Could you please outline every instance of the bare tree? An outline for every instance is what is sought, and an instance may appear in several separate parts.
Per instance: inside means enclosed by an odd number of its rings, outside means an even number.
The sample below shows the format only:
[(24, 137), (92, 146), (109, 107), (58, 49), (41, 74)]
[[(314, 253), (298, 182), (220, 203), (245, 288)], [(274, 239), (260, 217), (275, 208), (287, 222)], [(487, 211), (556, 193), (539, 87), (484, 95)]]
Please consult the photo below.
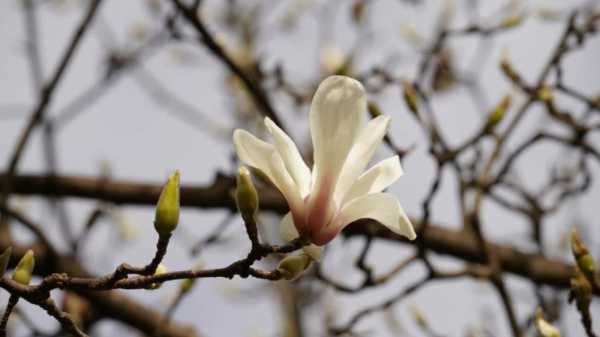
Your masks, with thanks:
[[(125, 40), (117, 31), (116, 14), (133, 5), (113, 0), (62, 1), (56, 0), (19, 0), (0, 5), (6, 17), (20, 13), (24, 29), (4, 34), (23, 41), (19, 56), (25, 61), (31, 89), (16, 86), (13, 91), (33, 93), (23, 104), (0, 95), (0, 130), (20, 129), (15, 137), (2, 137), (2, 154), (7, 157), (0, 176), (0, 268), (4, 274), (0, 284), (8, 295), (0, 327), (0, 336), (14, 335), (9, 319), (15, 317), (28, 336), (103, 335), (96, 327), (107, 320), (120, 323), (120, 335), (131, 329), (148, 336), (207, 336), (201, 327), (181, 323), (175, 314), (187, 297), (194, 298), (196, 280), (213, 278), (224, 284), (235, 278), (261, 280), (247, 291), (275, 301), (282, 309), (276, 320), (279, 336), (396, 334), (400, 335), (453, 336), (436, 325), (436, 317), (425, 309), (430, 303), (405, 304), (406, 299), (437, 283), (451, 292), (458, 278), (490, 285), (507, 328), (496, 329), (496, 318), (486, 318), (481, 307), (463, 313), (464, 336), (497, 336), (505, 330), (514, 336), (562, 334), (596, 336), (600, 284), (594, 254), (599, 254), (593, 205), (598, 199), (600, 104), (596, 55), (600, 8), (595, 0), (542, 8), (526, 1), (486, 2), (473, 0), (437, 2), (419, 1), (230, 1), (136, 0), (145, 22), (131, 24)], [(233, 129), (240, 128), (265, 137), (264, 117), (295, 138), (305, 162), (312, 163), (313, 150), (305, 137), (309, 107), (319, 84), (330, 75), (346, 76), (360, 81), (369, 97), (365, 117), (392, 116), (395, 125), (383, 138), (386, 153), (399, 157), (409, 178), (427, 182), (422, 191), (391, 190), (407, 207), (417, 238), (411, 241), (371, 218), (350, 223), (316, 261), (300, 252), (318, 239), (302, 234), (296, 239), (282, 240), (272, 223), (279, 222), (293, 204), (261, 168), (237, 174), (241, 163), (232, 146)], [(167, 184), (113, 178), (108, 169), (98, 175), (68, 174), (61, 163), (60, 133), (107, 99), (128, 107), (118, 96), (109, 96), (126, 81), (145, 94), (149, 103), (207, 139), (223, 145), (216, 151), (192, 143), (199, 160), (221, 167), (204, 186), (172, 176)], [(119, 222), (124, 235), (132, 234), (124, 215), (135, 206), (144, 206), (144, 214), (155, 214), (156, 232), (146, 223), (138, 240), (155, 240), (156, 250), (138, 252), (147, 263), (131, 263), (138, 258), (111, 251), (114, 242), (103, 243), (97, 228)], [(194, 90), (181, 90), (160, 72), (166, 64), (194, 77), (196, 69), (217, 71), (217, 84), (207, 74)], [(67, 94), (60, 89), (69, 78), (80, 80), (91, 70), (77, 67), (77, 58), (96, 56), (97, 78)], [(176, 284), (168, 305), (153, 306), (128, 294), (137, 288), (160, 293), (162, 285)], [(497, 40), (512, 42), (520, 34), (542, 34), (554, 44), (548, 51), (533, 38), (520, 49), (510, 44), (498, 58)], [(193, 209), (219, 211), (224, 220), (201, 229), (185, 220)], [(66, 37), (45, 34), (47, 16), (77, 17)], [(104, 273), (85, 256), (86, 248), (103, 246), (102, 254), (122, 262)], [(190, 262), (186, 267), (166, 272), (162, 264), (174, 247), (184, 247)], [(28, 172), (25, 157), (38, 133), (42, 140), (42, 170)], [(417, 326), (407, 330), (392, 308), (407, 305)], [(51, 212), (41, 216), (17, 203), (26, 195)], [(157, 176), (152, 165), (122, 159), (119, 163)], [(214, 252), (224, 248), (240, 257), (220, 266)], [(536, 50), (535, 69), (512, 58)], [(55, 62), (43, 46), (60, 40), (62, 51)], [(496, 234), (518, 227), (521, 237), (511, 242)], [(203, 102), (215, 95), (226, 98), (218, 111)], [(39, 327), (40, 309), (60, 324)], [(372, 317), (383, 317), (387, 325), (367, 328), (363, 322)], [(331, 305), (340, 296), (352, 299), (354, 305), (342, 308)], [(429, 19), (424, 27), (406, 20), (407, 14)], [(302, 59), (302, 69), (293, 68), (282, 55)], [(172, 219), (175, 203), (183, 209), (180, 226)], [(444, 223), (438, 213), (456, 213), (455, 223)], [(177, 60), (156, 65), (155, 58), (166, 53)], [(318, 55), (296, 46), (305, 45), (309, 39)], [(366, 301), (364, 295), (380, 290), (384, 295)], [(105, 144), (118, 147), (107, 128)], [(384, 24), (394, 26), (394, 35), (382, 34)], [(177, 127), (166, 128), (162, 138), (178, 133)], [(235, 316), (217, 323), (235, 324)], [(572, 81), (584, 77), (584, 88)], [(261, 326), (274, 319), (267, 314)], [(576, 73), (582, 66), (590, 75)], [(403, 136), (410, 127), (413, 138)], [(6, 42), (2, 53), (10, 54)], [(149, 116), (135, 122), (148, 123)], [(456, 109), (473, 113), (459, 115)]]

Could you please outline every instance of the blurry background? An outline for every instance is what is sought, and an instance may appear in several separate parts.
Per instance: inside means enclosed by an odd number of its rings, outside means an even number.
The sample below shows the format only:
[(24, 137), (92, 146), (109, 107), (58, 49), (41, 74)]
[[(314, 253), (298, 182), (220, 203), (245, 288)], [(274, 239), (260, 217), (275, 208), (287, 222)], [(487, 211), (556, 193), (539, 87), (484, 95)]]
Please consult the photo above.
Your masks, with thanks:
[[(418, 81), (425, 91), (444, 139), (454, 148), (477, 133), (503, 95), (512, 94), (513, 105), (506, 114), (510, 117), (527, 98), (501, 71), (500, 62), (505, 56), (527, 83), (534, 83), (551, 57), (574, 9), (581, 11), (581, 20), (599, 10), (598, 1), (375, 1), (202, 1), (198, 14), (216, 41), (251, 78), (260, 80), (283, 124), (311, 158), (307, 114), (311, 95), (322, 78), (336, 72), (363, 79), (371, 100), (392, 118), (392, 139), (400, 149), (411, 149), (403, 159), (405, 175), (391, 188), (412, 218), (423, 217), (422, 204), (436, 175), (436, 162), (429, 152), (429, 136), (407, 108), (402, 96), (402, 80)], [(218, 172), (232, 176), (237, 168), (231, 142), (231, 130), (242, 127), (260, 136), (263, 116), (242, 84), (196, 37), (197, 33), (175, 10), (171, 1), (148, 0), (104, 1), (52, 98), (43, 123), (34, 132), (18, 168), (17, 174), (48, 174), (102, 177), (119, 181), (162, 183), (170, 171), (181, 169), (183, 185), (210, 185)], [(295, 336), (288, 307), (297, 305), (305, 336), (323, 336), (330, 327), (342, 326), (361, 309), (381, 303), (425, 275), (425, 268), (415, 263), (381, 287), (350, 294), (340, 293), (310, 274), (294, 284), (247, 279), (202, 279), (176, 309), (173, 320), (178, 323), (194, 326), (200, 336)], [(6, 0), (0, 2), (0, 163), (4, 172), (18, 138), (38, 100), (39, 80), (51, 77), (88, 5), (88, 0)], [(352, 331), (378, 336), (507, 336), (512, 333), (498, 296), (491, 284), (470, 278), (435, 281), (395, 305), (366, 316)], [(244, 256), (249, 246), (240, 219), (224, 208), (186, 208), (164, 262), (169, 270), (189, 269), (197, 264), (215, 269)], [(106, 205), (106, 215), (90, 230), (78, 253), (83, 264), (96, 275), (111, 272), (121, 261), (143, 266), (154, 253), (153, 207)], [(562, 201), (557, 211), (543, 218), (542, 241), (546, 257), (573, 263), (565, 234), (576, 225), (594, 256), (600, 256), (598, 227), (600, 191), (594, 179), (583, 192)], [(40, 223), (55, 244), (65, 252), (70, 250), (61, 224), (67, 222), (75, 236), (84, 231), (86, 220), (99, 203), (92, 199), (64, 198), (64, 213), (42, 195), (12, 196), (9, 203)], [(535, 334), (527, 321), (539, 304), (539, 294), (558, 307), (555, 324), (568, 336), (585, 335), (575, 307), (566, 304), (567, 292), (542, 286), (536, 297), (535, 285), (525, 278), (504, 274), (520, 322), (529, 336)], [(531, 148), (517, 161), (511, 173), (523, 188), (539, 192), (556, 170), (578, 170), (579, 152), (551, 142)], [(481, 213), (483, 229), (489, 241), (519, 248), (523, 252), (540, 253), (540, 245), (533, 240), (529, 218), (486, 199)], [(600, 95), (600, 39), (591, 34), (582, 48), (570, 53), (562, 60), (563, 82), (589, 98)], [(330, 244), (320, 268), (330, 278), (355, 286), (361, 283), (362, 273), (353, 265), (364, 245), (363, 238), (339, 238)], [(459, 231), (464, 225), (455, 173), (446, 168), (431, 206), (430, 222)], [(569, 134), (549, 116), (543, 104), (532, 105), (505, 146), (512, 151), (539, 128)], [(376, 241), (367, 258), (376, 274), (384, 273), (415, 251), (413, 246)], [(180, 285), (170, 281), (155, 291), (126, 291), (127, 295), (154, 309), (165, 311)], [(471, 25), (482, 28), (502, 27), (487, 34), (458, 34), (445, 40), (423, 78), (418, 69), (443, 30), (461, 30)], [(556, 93), (556, 104), (578, 116), (591, 113), (585, 124), (598, 123), (598, 111), (569, 95)], [(140, 332), (124, 323), (101, 319), (91, 330), (91, 336), (137, 336)], [(39, 308), (22, 301), (17, 307), (43, 331), (51, 332), (59, 326)], [(261, 217), (261, 229), (268, 242), (277, 242), (278, 215), (266, 212)], [(464, 265), (460, 259), (430, 254), (436, 266), (449, 271)], [(34, 238), (19, 226), (10, 227), (16, 240), (26, 246)], [(16, 336), (29, 336), (31, 332), (17, 317), (10, 322)], [(491, 140), (480, 143), (485, 160), (494, 148)], [(527, 204), (518, 195), (506, 193), (505, 198), (518, 206)], [(599, 160), (588, 162), (591, 177), (599, 176)], [(217, 229), (219, 240), (211, 245), (202, 241)], [(598, 133), (588, 136), (587, 142), (598, 148)], [(393, 152), (383, 146), (376, 157), (385, 158)], [(591, 310), (599, 318), (600, 308), (596, 298)], [(421, 313), (428, 322), (427, 330), (418, 322)], [(32, 53), (39, 55), (39, 68), (31, 58)], [(9, 296), (3, 290), (1, 304)], [(273, 260), (261, 265), (273, 267)]]

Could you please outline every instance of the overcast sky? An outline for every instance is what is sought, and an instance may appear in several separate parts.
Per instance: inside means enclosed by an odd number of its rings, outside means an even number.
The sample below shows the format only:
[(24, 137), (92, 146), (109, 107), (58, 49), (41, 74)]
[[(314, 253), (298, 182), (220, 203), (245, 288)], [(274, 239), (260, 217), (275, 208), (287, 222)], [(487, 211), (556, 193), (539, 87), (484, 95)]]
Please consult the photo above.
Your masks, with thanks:
[[(217, 170), (231, 172), (230, 158), (232, 147), (226, 130), (224, 138), (215, 137), (206, 120), (231, 128), (235, 120), (228, 112), (232, 102), (223, 88), (223, 68), (202, 47), (174, 45), (163, 48), (143, 62), (143, 72), (135, 71), (119, 79), (91, 105), (58, 129), (59, 173), (98, 176), (103, 162), (109, 163), (114, 179), (160, 182), (174, 169), (181, 169), (183, 184), (205, 184), (211, 182)], [(400, 33), (410, 26), (427, 39), (431, 39), (441, 2), (428, 0), (424, 6), (412, 7), (400, 1), (374, 1), (369, 13), (373, 28), (364, 45), (355, 43), (361, 33), (349, 25), (348, 7), (329, 11), (325, 28), (316, 23), (324, 17), (318, 6), (309, 7), (293, 32), (276, 30), (294, 1), (277, 5), (263, 18), (262, 37), (257, 53), (264, 56), (267, 65), (282, 63), (290, 81), (303, 88), (318, 75), (318, 47), (326, 45), (345, 51), (359, 48), (358, 69), (382, 62), (392, 52), (404, 55), (392, 68), (395, 73), (412, 79), (418, 60)], [(194, 325), (205, 336), (274, 336), (280, 327), (279, 304), (261, 281), (237, 280), (202, 280), (176, 313), (176, 321)], [(410, 335), (420, 335), (408, 315), (410, 304), (417, 304), (429, 317), (435, 330), (450, 336), (460, 336), (468, 324), (475, 324), (486, 315), (495, 315), (498, 336), (509, 335), (508, 326), (497, 297), (489, 285), (468, 279), (431, 284), (392, 309)], [(3, 169), (28, 114), (35, 102), (24, 46), (24, 22), (18, 0), (0, 0), (0, 164)], [(100, 16), (82, 44), (48, 112), (56, 117), (68, 104), (104, 76), (102, 71), (107, 29), (113, 32), (118, 46), (132, 48), (131, 35), (136, 28), (156, 26), (141, 1), (105, 0)], [(512, 88), (497, 66), (504, 49), (509, 50), (511, 60), (528, 79), (534, 79), (545, 64), (565, 25), (530, 17), (520, 28), (500, 35), (492, 42), (480, 76), (490, 107)], [(401, 146), (417, 145), (416, 151), (404, 160), (405, 175), (392, 188), (410, 215), (420, 215), (422, 199), (434, 173), (433, 162), (429, 159), (422, 133), (405, 108), (396, 88), (371, 97), (392, 117), (392, 134)], [(128, 242), (115, 241), (115, 225), (107, 223), (93, 231), (93, 241), (85, 249), (85, 263), (96, 273), (109, 272), (120, 262), (143, 264), (152, 256), (155, 244), (151, 208), (125, 207), (124, 214), (140, 230), (140, 236)], [(46, 79), (51, 73), (83, 11), (76, 1), (64, 1), (65, 7), (44, 4), (39, 12), (41, 50)], [(462, 88), (432, 99), (445, 134), (456, 143), (477, 128), (483, 116)], [(198, 262), (188, 257), (189, 244), (212, 230), (226, 216), (222, 211), (186, 210), (181, 217), (182, 230), (170, 247), (165, 263), (172, 270), (187, 268)], [(600, 39), (596, 38), (566, 60), (566, 82), (588, 94), (600, 94)], [(351, 297), (327, 291), (326, 298), (342, 323), (360, 308), (380, 301), (423, 274), (421, 268), (411, 268), (386, 287)], [(528, 232), (525, 220), (486, 203), (484, 215), (485, 232), (496, 241), (527, 248)], [(192, 107), (204, 126), (180, 119), (168, 106), (161, 106), (138, 84), (149, 74)], [(337, 240), (323, 262), (335, 277), (355, 282), (359, 275), (353, 271), (352, 261), (361, 242)], [(520, 173), (528, 187), (540, 184), (549, 165), (569, 155), (541, 146), (519, 163)], [(455, 228), (461, 223), (454, 180), (446, 178), (433, 206), (433, 222)], [(247, 246), (240, 223), (235, 222), (228, 232), (231, 239), (224, 247), (210, 249), (201, 259), (207, 267), (222, 266), (244, 255)], [(378, 244), (371, 259), (380, 273), (410, 254), (410, 248)], [(25, 153), (19, 172), (42, 172), (44, 168), (42, 139), (37, 131)], [(296, 139), (307, 141), (307, 115), (292, 115), (288, 101), (276, 98), (276, 105)], [(536, 301), (527, 283), (508, 276), (520, 317), (533, 311)], [(600, 189), (595, 184), (588, 195), (570, 208), (588, 220), (600, 220)], [(175, 282), (153, 292), (129, 290), (128, 294), (158, 309), (163, 308), (176, 287)], [(547, 246), (557, 248), (560, 235), (572, 225), (572, 212), (565, 211), (548, 221)], [(61, 242), (57, 225), (43, 205), (32, 200), (26, 202), (29, 214), (42, 222), (56, 243)], [(475, 39), (465, 38), (451, 44), (458, 68), (463, 68), (474, 62)], [(95, 202), (68, 200), (68, 208), (74, 224), (81, 226)], [(533, 109), (511, 144), (544, 121), (538, 108)], [(378, 313), (361, 322), (359, 330), (377, 329), (379, 336), (391, 336)], [(523, 1), (530, 14), (542, 7), (566, 8), (563, 1)], [(569, 306), (567, 331), (572, 337), (583, 334), (575, 310)], [(488, 18), (506, 1), (482, 1), (481, 17)], [(219, 1), (205, 1), (209, 26), (219, 14)], [(456, 16), (451, 26), (464, 27), (464, 1), (456, 1)], [(37, 308), (21, 303), (21, 308), (40, 316), (40, 322), (54, 323)], [(308, 316), (317, 331), (322, 326), (318, 320), (323, 310), (315, 310)], [(594, 230), (587, 238), (596, 254), (599, 236)], [(105, 337), (116, 328), (110, 324), (99, 327)], [(277, 219), (266, 217), (264, 226), (276, 226)], [(390, 152), (383, 148), (378, 157), (390, 156)], [(600, 306), (596, 303), (593, 310), (600, 316)], [(322, 29), (327, 29), (324, 40), (319, 37)], [(594, 174), (599, 175), (598, 165), (592, 167)], [(450, 267), (450, 259), (440, 259)]]

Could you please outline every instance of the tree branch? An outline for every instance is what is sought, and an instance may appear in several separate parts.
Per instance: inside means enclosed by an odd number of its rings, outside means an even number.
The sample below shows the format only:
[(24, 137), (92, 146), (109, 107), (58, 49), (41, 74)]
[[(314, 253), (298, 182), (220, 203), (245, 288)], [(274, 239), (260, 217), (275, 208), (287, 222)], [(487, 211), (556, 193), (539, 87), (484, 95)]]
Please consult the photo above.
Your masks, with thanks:
[[(161, 184), (108, 181), (91, 177), (67, 176), (20, 175), (14, 178), (14, 193), (26, 195), (55, 195), (109, 201), (121, 204), (133, 204), (154, 206), (161, 189)], [(377, 239), (389, 240), (416, 245), (420, 244), (437, 253), (448, 255), (473, 263), (485, 263), (485, 258), (474, 235), (468, 232), (447, 229), (435, 224), (429, 224), (427, 231), (415, 241), (408, 241), (372, 221), (360, 221), (346, 228), (343, 233), (348, 237), (370, 235)], [(503, 270), (529, 279), (537, 284), (551, 286), (562, 289), (568, 289), (570, 285), (569, 280), (575, 274), (572, 266), (562, 262), (548, 259), (538, 254), (525, 253), (512, 247), (490, 243), (490, 249), (497, 252), (499, 261)], [(213, 184), (206, 186), (182, 186), (181, 191), (181, 205), (189, 207), (235, 209), (235, 203), (230, 192), (235, 183), (233, 179), (218, 174)], [(269, 188), (259, 188), (262, 210), (284, 214), (287, 210), (287, 205), (280, 195)], [(0, 182), (5, 178), (0, 175)]]

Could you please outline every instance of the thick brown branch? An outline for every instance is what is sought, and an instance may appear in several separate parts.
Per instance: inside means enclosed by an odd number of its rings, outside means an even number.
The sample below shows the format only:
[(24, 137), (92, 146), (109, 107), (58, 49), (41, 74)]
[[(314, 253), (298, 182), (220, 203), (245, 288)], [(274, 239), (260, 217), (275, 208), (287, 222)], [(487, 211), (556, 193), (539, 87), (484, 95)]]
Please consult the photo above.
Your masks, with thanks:
[[(163, 187), (157, 184), (120, 182), (81, 176), (56, 176), (32, 175), (20, 175), (14, 178), (14, 193), (23, 195), (68, 196), (112, 202), (118, 204), (154, 205)], [(236, 211), (236, 205), (230, 192), (235, 188), (235, 180), (219, 174), (211, 186), (184, 186), (181, 190), (181, 206), (208, 208), (226, 208)], [(287, 207), (278, 194), (270, 189), (263, 189), (258, 191), (261, 197), (261, 208), (282, 212), (286, 211)], [(5, 175), (0, 173), (0, 182), (4, 181)]]
[[(497, 244), (489, 243), (489, 248), (497, 253), (499, 261), (503, 270), (529, 279), (537, 284), (552, 286), (558, 288), (568, 289), (570, 277), (574, 276), (574, 270), (572, 266), (562, 262), (548, 259), (536, 254), (525, 253), (515, 248)], [(485, 256), (482, 252), (475, 236), (469, 232), (452, 230), (431, 225), (425, 233), (419, 238), (427, 248), (434, 252), (453, 256), (469, 262), (478, 263), (486, 263)], [(376, 238), (408, 243), (410, 242), (373, 222), (358, 222), (349, 226), (344, 232), (347, 237), (362, 236), (368, 233)]]
[[(145, 184), (130, 182), (109, 182), (89, 177), (60, 176), (55, 177), (28, 175), (14, 177), (14, 192), (18, 194), (35, 195), (56, 195), (105, 200), (125, 204), (154, 205), (162, 187), (158, 184)], [(572, 265), (548, 259), (540, 255), (525, 253), (512, 247), (492, 243), (490, 248), (496, 251), (503, 270), (527, 278), (540, 285), (547, 285), (568, 290), (570, 278), (574, 275)], [(485, 257), (482, 253), (475, 237), (467, 232), (447, 229), (432, 224), (419, 240), (429, 249), (437, 253), (449, 255), (469, 262), (485, 263)], [(235, 203), (230, 192), (234, 185), (234, 180), (219, 175), (213, 184), (203, 187), (183, 186), (181, 192), (181, 205), (190, 207), (235, 209)], [(391, 240), (409, 244), (416, 244), (400, 237), (373, 222), (364, 222), (351, 225), (343, 232), (347, 237), (371, 235), (379, 239)], [(263, 189), (258, 191), (261, 196), (261, 209), (282, 213), (287, 211), (287, 205), (281, 197), (270, 189)]]

